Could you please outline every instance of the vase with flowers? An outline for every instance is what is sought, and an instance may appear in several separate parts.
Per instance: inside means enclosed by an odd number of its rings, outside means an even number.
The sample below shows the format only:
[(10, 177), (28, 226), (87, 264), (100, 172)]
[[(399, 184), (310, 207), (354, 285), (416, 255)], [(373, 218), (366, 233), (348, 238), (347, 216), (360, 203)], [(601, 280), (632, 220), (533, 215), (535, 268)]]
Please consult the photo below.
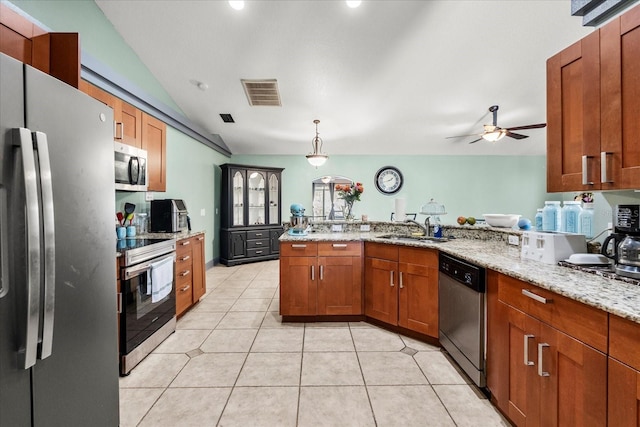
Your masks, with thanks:
[(336, 184), (335, 189), (338, 193), (338, 197), (345, 200), (344, 215), (347, 220), (354, 220), (353, 208), (354, 201), (360, 201), (360, 197), (364, 190), (363, 184), (359, 182), (353, 183), (348, 184)]

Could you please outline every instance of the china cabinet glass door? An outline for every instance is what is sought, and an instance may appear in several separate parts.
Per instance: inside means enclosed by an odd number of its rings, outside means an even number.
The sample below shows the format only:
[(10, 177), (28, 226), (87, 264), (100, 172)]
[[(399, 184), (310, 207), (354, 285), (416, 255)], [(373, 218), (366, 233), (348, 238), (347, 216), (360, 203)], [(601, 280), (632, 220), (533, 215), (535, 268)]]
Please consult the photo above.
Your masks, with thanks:
[(266, 201), (266, 191), (265, 187), (266, 181), (264, 172), (252, 171), (247, 171), (248, 179), (248, 210), (249, 218), (248, 225), (265, 224), (266, 212), (265, 199)]
[(270, 174), (269, 179), (269, 224), (279, 224), (279, 208), (280, 210), (279, 201), (279, 182), (278, 177), (274, 174)]
[(236, 171), (233, 175), (233, 198), (232, 202), (233, 222), (233, 226), (244, 226), (244, 208), (243, 204), (244, 188), (244, 179), (243, 175), (240, 171)]

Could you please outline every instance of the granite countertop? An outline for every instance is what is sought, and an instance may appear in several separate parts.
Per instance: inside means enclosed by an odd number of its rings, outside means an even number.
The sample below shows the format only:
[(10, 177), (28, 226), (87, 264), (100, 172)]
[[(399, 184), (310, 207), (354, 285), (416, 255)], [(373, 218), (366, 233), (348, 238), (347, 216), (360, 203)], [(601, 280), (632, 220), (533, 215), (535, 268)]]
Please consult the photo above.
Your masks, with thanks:
[(136, 236), (138, 238), (150, 238), (154, 239), (161, 238), (171, 238), (179, 240), (192, 237), (200, 234), (204, 234), (204, 231), (185, 231), (187, 232), (169, 233), (164, 232), (160, 233), (153, 233), (151, 232), (147, 233), (143, 233)]
[(415, 241), (398, 241), (379, 238), (384, 232), (323, 232), (321, 233), (310, 233), (305, 236), (292, 236), (285, 233), (281, 236), (280, 241), (367, 241), (416, 247), (433, 248), (483, 267), (488, 268), (559, 294), (640, 324), (640, 286), (622, 281), (572, 269), (567, 267), (520, 259), (520, 246), (509, 245), (503, 240), (487, 240), (458, 238), (445, 242)]

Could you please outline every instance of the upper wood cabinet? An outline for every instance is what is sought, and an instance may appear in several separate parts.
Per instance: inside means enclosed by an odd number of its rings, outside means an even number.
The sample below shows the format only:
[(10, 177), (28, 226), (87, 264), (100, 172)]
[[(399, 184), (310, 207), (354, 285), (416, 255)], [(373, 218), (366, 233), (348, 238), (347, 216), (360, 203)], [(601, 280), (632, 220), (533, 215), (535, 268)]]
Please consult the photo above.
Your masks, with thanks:
[(166, 191), (166, 124), (163, 122), (145, 113), (142, 113), (142, 129), (141, 148), (147, 151), (148, 183), (148, 191)]
[(640, 82), (637, 77), (640, 73), (640, 5), (550, 58), (547, 63), (547, 191), (552, 192), (625, 189), (631, 189), (640, 187), (640, 146), (637, 142), (637, 136), (640, 132)]

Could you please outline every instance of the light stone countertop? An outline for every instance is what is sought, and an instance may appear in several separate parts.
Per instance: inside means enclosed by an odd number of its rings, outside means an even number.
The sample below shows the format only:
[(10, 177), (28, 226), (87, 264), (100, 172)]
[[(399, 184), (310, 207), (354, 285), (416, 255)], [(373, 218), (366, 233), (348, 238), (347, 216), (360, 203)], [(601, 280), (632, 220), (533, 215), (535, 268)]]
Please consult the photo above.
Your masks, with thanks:
[(503, 241), (459, 238), (444, 242), (416, 241), (403, 241), (383, 239), (377, 237), (389, 233), (375, 232), (323, 232), (321, 233), (310, 233), (304, 236), (292, 236), (285, 233), (280, 238), (280, 242), (308, 241), (312, 242), (351, 241), (369, 241), (381, 243), (416, 247), (433, 248), (483, 267), (488, 268), (559, 294), (640, 324), (640, 286), (557, 265), (547, 264), (531, 260), (521, 260), (519, 246), (508, 245)]

